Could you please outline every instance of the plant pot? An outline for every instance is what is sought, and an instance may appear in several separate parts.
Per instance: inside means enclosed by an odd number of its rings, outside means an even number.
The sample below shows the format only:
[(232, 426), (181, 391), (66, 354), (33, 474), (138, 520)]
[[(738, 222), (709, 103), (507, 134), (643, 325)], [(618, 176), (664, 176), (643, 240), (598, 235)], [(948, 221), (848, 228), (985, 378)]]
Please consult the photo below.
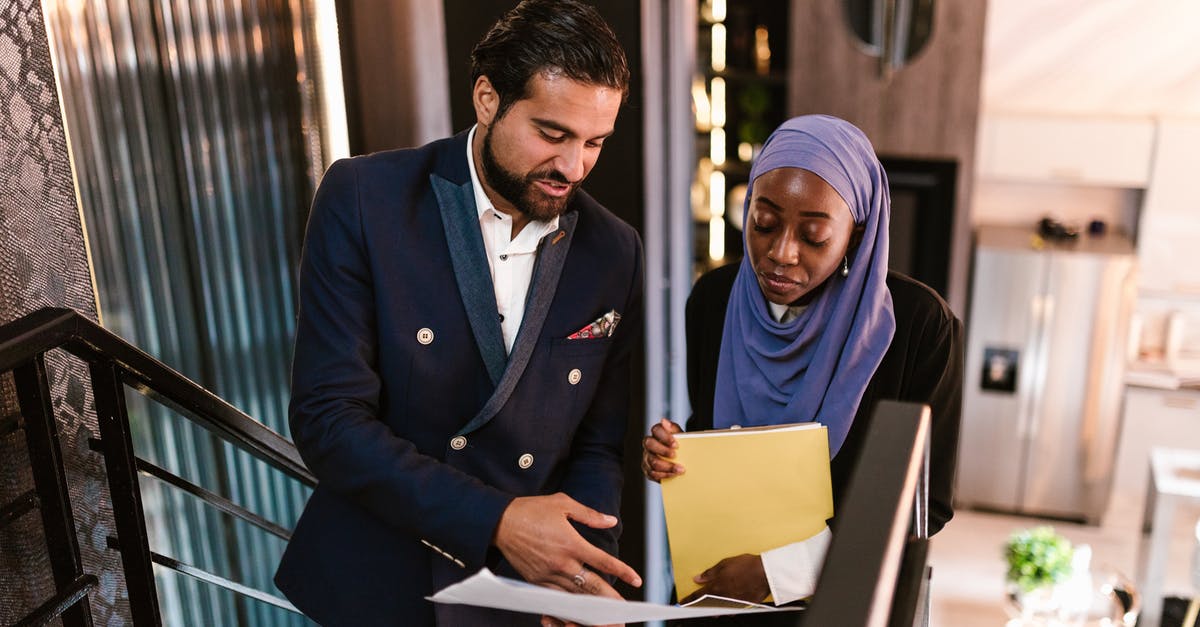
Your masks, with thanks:
[(1005, 609), (1011, 618), (1019, 619), (1026, 625), (1048, 625), (1057, 620), (1062, 603), (1055, 584), (1049, 583), (1029, 590), (1025, 590), (1015, 582), (1009, 581), (1006, 585), (1006, 600)]

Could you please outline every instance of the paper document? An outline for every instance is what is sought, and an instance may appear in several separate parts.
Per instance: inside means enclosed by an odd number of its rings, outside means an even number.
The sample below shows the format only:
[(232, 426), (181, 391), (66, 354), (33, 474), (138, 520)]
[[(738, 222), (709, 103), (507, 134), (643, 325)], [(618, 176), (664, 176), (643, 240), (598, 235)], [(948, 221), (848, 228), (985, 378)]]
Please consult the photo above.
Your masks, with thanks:
[(699, 588), (692, 578), (726, 558), (748, 553), (755, 554), (810, 538), (824, 528), (833, 511), (827, 429), (816, 422), (768, 427), (705, 431), (675, 434), (678, 444), (675, 460), (686, 469), (683, 475), (662, 480), (662, 496), (677, 595), (682, 599)]
[(438, 603), (461, 604), (551, 616), (585, 625), (593, 625), (693, 618), (731, 614), (794, 611), (802, 608), (777, 608), (752, 604), (719, 597), (705, 597), (686, 607), (614, 599), (584, 594), (574, 594), (497, 576), (485, 568), (463, 581), (446, 587), (427, 599)]

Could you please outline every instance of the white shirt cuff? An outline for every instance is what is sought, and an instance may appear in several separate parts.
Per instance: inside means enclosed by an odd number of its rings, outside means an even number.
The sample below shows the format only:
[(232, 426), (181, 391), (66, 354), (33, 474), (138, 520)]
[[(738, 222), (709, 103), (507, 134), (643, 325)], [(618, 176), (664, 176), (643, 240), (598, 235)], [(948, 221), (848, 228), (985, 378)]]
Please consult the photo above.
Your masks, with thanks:
[(805, 540), (763, 552), (761, 559), (774, 602), (778, 605), (789, 603), (813, 595), (825, 554), (832, 537), (831, 532), (827, 525), (822, 531)]

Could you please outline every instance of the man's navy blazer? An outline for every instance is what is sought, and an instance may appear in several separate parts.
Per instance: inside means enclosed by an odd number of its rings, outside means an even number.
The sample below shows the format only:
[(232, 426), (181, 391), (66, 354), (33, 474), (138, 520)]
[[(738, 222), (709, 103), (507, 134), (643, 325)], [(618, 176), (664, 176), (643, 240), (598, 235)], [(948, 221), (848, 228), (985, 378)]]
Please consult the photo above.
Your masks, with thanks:
[[(622, 447), (629, 409), (630, 356), (642, 324), (642, 249), (637, 232), (579, 190), (560, 219), (560, 227), (540, 241), (524, 317), (511, 354), (506, 354), (466, 159), (467, 134), (416, 147), (337, 161), (319, 185), (307, 227), (299, 280), (299, 314), (292, 376), (291, 431), (301, 455), (319, 481), (298, 522), (276, 575), (276, 584), (297, 607), (324, 625), (537, 624), (538, 616), (482, 612), (463, 606), (434, 606), (426, 596), (487, 566), (511, 577), (516, 575), (490, 543), (502, 512), (514, 497), (562, 492), (603, 513), (619, 514)], [(611, 338), (566, 339), (612, 309), (623, 317)], [(584, 531), (586, 538), (615, 555), (619, 528)]]

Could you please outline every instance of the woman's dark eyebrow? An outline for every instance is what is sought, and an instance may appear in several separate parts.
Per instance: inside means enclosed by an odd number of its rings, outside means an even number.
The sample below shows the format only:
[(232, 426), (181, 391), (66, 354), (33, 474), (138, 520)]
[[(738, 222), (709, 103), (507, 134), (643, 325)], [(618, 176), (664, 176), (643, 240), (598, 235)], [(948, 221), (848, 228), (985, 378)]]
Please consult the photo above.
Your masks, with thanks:
[[(755, 197), (755, 202), (757, 203), (761, 202), (778, 212), (784, 212), (784, 208), (779, 204), (764, 196), (759, 195)], [(826, 212), (820, 211), (801, 211), (799, 215), (803, 217), (808, 217), (832, 219), (832, 215)]]

